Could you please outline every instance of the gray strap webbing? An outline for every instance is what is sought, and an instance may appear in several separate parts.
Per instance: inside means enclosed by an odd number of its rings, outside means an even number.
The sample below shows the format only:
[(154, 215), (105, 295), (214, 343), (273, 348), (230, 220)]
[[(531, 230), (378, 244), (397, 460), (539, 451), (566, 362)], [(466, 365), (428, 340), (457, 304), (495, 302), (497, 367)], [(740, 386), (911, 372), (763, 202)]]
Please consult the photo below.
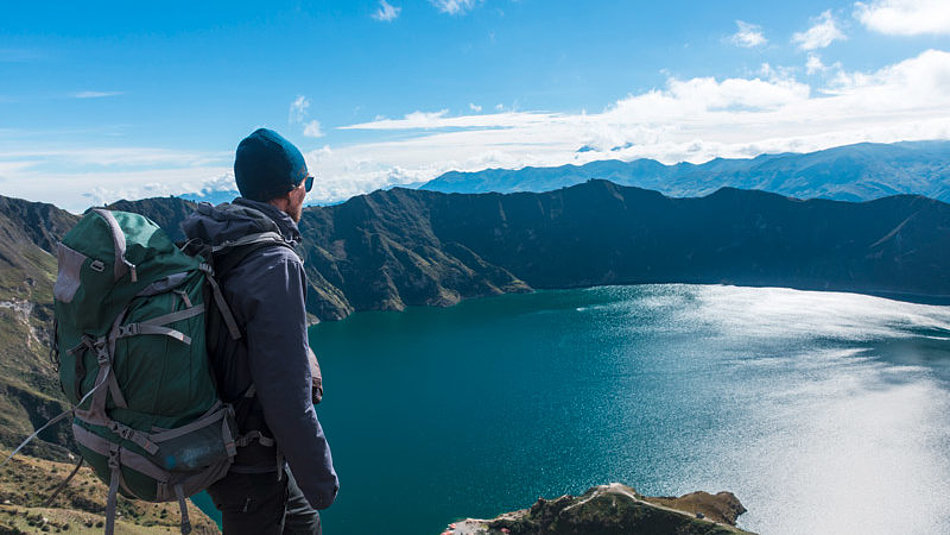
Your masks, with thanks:
[[(9, 454), (6, 458), (0, 465), (3, 466), (24, 447), (35, 438), (43, 431), (64, 418), (68, 415), (72, 414), (73, 410), (69, 409), (61, 413), (49, 421), (34, 432)], [(83, 398), (83, 402), (92, 392), (92, 391)]]
[(190, 433), (198, 429), (211, 425), (221, 419), (227, 414), (227, 410), (221, 410), (208, 416), (203, 417), (183, 426), (163, 432), (151, 434), (149, 436), (153, 442), (162, 442), (176, 438)]
[(113, 344), (116, 339), (140, 335), (161, 335), (168, 336), (188, 345), (192, 342), (191, 338), (180, 331), (163, 326), (165, 325), (189, 319), (205, 312), (204, 304), (196, 306), (135, 323), (118, 326), (110, 336), (110, 340)]
[(178, 500), (181, 516), (181, 531), (182, 535), (188, 535), (192, 529), (189, 517), (186, 499), (183, 492), (182, 486), (180, 484), (174, 486), (175, 493)]
[(181, 285), (186, 281), (191, 274), (189, 271), (185, 271), (169, 275), (152, 283), (136, 294), (137, 297), (144, 296), (151, 296), (166, 292)]
[(156, 444), (152, 442), (147, 434), (115, 421), (111, 421), (108, 427), (111, 431), (126, 440), (130, 440), (140, 446), (150, 454), (154, 455), (158, 452), (159, 448)]
[(186, 292), (182, 290), (173, 290), (173, 292), (181, 298), (186, 307), (190, 309), (194, 306), (190, 298)]
[[(224, 441), (225, 449), (229, 457), (234, 457), (237, 453), (235, 439), (232, 434), (228, 418), (222, 418), (222, 437)], [(231, 410), (229, 407), (229, 413)]]
[(119, 457), (119, 453), (120, 447), (116, 444), (112, 444), (108, 456), (108, 466), (110, 470), (110, 481), (107, 499), (106, 510), (105, 535), (113, 535), (117, 504), (117, 496), (121, 475), (121, 467)]
[[(121, 464), (154, 479), (159, 482), (168, 482), (170, 476), (169, 472), (159, 467), (140, 454), (124, 448), (120, 448), (122, 453)], [(89, 431), (74, 423), (72, 427), (76, 441), (85, 447), (101, 455), (108, 456), (113, 443)]]
[(261, 243), (270, 242), (284, 244), (287, 242), (282, 235), (276, 232), (265, 232), (263, 233), (246, 235), (239, 239), (231, 241), (224, 242), (216, 246), (212, 247), (212, 253), (218, 253), (227, 249), (241, 247)]
[(203, 304), (199, 304), (185, 309), (146, 320), (140, 322), (140, 325), (166, 325), (194, 317), (201, 314), (206, 310)]
[[(116, 352), (116, 338), (110, 333), (115, 333), (118, 327), (123, 320), (127, 313), (128, 309), (127, 306), (116, 318), (110, 331), (107, 344), (110, 370), (113, 364), (112, 360)], [(108, 379), (109, 383), (109, 393), (117, 407), (127, 408), (127, 403), (119, 387), (118, 380), (113, 372)], [(103, 394), (102, 404), (103, 414), (105, 414), (105, 397)]]
[(192, 339), (180, 331), (167, 327), (142, 323), (130, 323), (132, 324), (123, 325), (114, 337), (116, 339), (140, 335), (164, 335), (172, 338), (187, 345), (191, 345)]
[(275, 445), (274, 439), (265, 436), (258, 430), (254, 430), (238, 438), (235, 442), (236, 446), (243, 447), (254, 441), (258, 441), (263, 447), (271, 447)]
[(42, 507), (48, 508), (59, 494), (77, 474), (84, 462), (84, 458), (79, 455), (79, 461), (65, 480), (60, 483), (44, 503)]
[(113, 237), (115, 254), (114, 273), (114, 280), (117, 281), (123, 277), (127, 271), (131, 271), (131, 282), (137, 282), (136, 266), (130, 262), (125, 257), (127, 247), (125, 235), (111, 211), (104, 209), (93, 209), (93, 211), (102, 217), (110, 228)]
[[(96, 425), (107, 425), (110, 420), (107, 415), (105, 408), (107, 395), (111, 393), (116, 406), (125, 407), (125, 402), (114, 376), (111, 372), (111, 358), (110, 347), (114, 349), (114, 339), (111, 343), (103, 338), (99, 338), (94, 344), (94, 348), (100, 368), (93, 387), (76, 406), (75, 412), (85, 420)], [(84, 411), (78, 408), (91, 396), (90, 408)], [(116, 318), (115, 324), (121, 321), (124, 313)], [(104, 385), (108, 385), (108, 389), (100, 389)]]
[(200, 269), (206, 273), (208, 283), (211, 285), (213, 297), (216, 305), (228, 329), (230, 335), (233, 340), (237, 340), (241, 338), (241, 333), (239, 328), (214, 276), (213, 269), (207, 264), (201, 264)]
[(109, 392), (116, 406), (122, 408), (127, 408), (127, 403), (119, 387), (118, 382), (114, 374), (110, 374), (108, 380), (109, 388)]

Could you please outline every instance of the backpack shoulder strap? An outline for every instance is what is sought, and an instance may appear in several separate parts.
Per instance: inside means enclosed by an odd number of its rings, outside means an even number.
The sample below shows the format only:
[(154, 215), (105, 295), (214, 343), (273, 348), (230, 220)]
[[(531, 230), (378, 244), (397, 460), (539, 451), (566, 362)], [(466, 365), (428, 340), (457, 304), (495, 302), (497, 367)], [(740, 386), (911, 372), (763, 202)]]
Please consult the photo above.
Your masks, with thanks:
[(238, 265), (252, 253), (258, 250), (274, 246), (285, 247), (294, 252), (299, 257), (297, 250), (279, 234), (274, 232), (265, 232), (257, 234), (252, 234), (231, 242), (227, 242), (211, 248), (215, 272), (218, 276), (222, 276)]

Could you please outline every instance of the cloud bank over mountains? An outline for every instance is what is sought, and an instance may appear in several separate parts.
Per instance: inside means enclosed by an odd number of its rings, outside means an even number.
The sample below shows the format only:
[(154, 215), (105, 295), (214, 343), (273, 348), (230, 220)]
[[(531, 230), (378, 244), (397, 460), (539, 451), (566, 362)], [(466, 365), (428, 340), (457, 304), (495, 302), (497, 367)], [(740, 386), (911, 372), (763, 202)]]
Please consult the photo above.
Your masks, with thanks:
[(345, 126), (346, 130), (399, 133), (399, 139), (335, 148), (326, 147), (308, 154), (308, 160), (322, 178), (315, 186), (315, 198), (340, 199), (396, 183), (418, 183), (450, 170), (472, 171), (490, 167), (551, 166), (609, 158), (630, 159), (646, 157), (669, 163), (686, 160), (697, 164), (715, 157), (749, 157), (766, 152), (806, 152), (851, 143), (950, 138), (950, 53), (931, 49), (917, 56), (872, 72), (849, 72), (838, 66), (821, 68), (833, 70), (828, 83), (818, 88), (767, 66), (758, 77), (718, 79), (705, 77), (682, 80), (671, 77), (664, 88), (629, 95), (597, 113), (514, 112), (451, 115), (447, 110), (410, 113), (400, 119), (384, 119)]

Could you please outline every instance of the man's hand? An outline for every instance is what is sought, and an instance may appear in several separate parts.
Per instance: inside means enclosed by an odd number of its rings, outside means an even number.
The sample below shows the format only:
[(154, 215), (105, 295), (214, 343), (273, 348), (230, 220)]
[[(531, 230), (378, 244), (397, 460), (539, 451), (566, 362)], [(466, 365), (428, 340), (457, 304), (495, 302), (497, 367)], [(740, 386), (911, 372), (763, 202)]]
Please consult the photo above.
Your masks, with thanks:
[(308, 346), (308, 350), (310, 366), (312, 382), (311, 389), (311, 396), (313, 404), (319, 404), (323, 398), (322, 376), (319, 364), (315, 354)]

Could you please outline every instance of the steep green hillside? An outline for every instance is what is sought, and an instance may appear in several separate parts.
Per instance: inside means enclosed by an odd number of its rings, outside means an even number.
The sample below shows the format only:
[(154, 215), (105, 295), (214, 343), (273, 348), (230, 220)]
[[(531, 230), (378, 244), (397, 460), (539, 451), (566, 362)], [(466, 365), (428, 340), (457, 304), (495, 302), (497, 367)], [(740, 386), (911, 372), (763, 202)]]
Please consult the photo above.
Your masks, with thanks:
[[(0, 198), (0, 444), (11, 446), (28, 436), (37, 427), (66, 408), (59, 386), (58, 376), (49, 354), (50, 330), (52, 326), (52, 290), (56, 272), (55, 243), (79, 218), (48, 204), (32, 203), (16, 199)], [(68, 444), (69, 425), (65, 422), (46, 431), (25, 452), (46, 457), (59, 457), (65, 454), (64, 444)]]

